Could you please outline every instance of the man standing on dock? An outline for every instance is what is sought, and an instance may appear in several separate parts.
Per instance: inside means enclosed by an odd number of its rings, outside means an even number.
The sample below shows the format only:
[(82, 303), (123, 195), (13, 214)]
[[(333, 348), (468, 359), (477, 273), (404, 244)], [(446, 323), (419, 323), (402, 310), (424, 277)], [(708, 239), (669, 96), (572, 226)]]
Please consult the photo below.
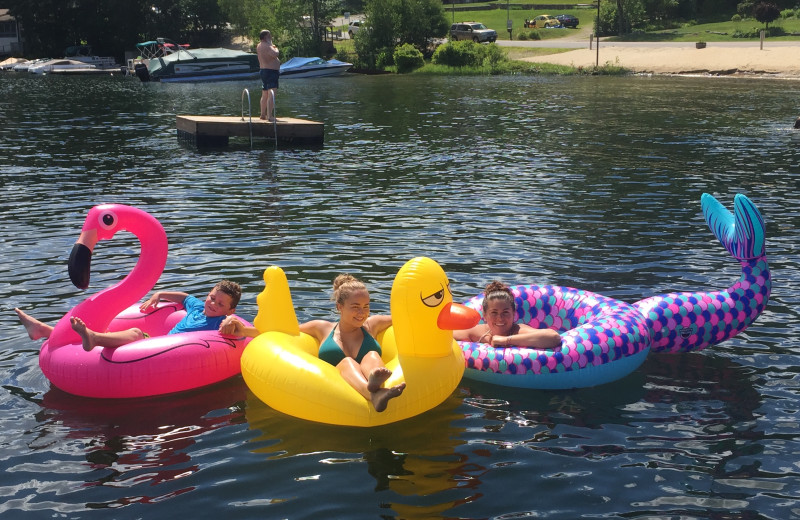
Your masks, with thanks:
[(274, 112), (274, 96), (278, 86), (279, 72), (280, 68), (279, 51), (277, 47), (273, 44), (271, 34), (269, 30), (262, 30), (259, 36), (260, 42), (257, 46), (257, 53), (260, 66), (260, 76), (262, 81), (261, 112), (260, 119), (265, 120), (274, 121), (275, 117)]

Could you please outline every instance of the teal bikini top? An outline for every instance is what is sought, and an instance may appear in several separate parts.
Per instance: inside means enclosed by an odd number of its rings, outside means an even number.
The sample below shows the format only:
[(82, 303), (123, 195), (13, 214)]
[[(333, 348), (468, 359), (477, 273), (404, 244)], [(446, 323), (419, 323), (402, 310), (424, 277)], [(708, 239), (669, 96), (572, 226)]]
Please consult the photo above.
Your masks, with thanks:
[[(335, 342), (334, 337), (335, 332), (338, 322), (334, 327), (329, 335), (321, 344), (319, 349), (318, 358), (334, 366), (338, 365), (346, 356), (339, 345)], [(375, 351), (380, 355), (382, 351), (380, 346), (364, 327), (360, 327), (363, 334), (363, 340), (355, 360), (360, 364), (367, 352)]]

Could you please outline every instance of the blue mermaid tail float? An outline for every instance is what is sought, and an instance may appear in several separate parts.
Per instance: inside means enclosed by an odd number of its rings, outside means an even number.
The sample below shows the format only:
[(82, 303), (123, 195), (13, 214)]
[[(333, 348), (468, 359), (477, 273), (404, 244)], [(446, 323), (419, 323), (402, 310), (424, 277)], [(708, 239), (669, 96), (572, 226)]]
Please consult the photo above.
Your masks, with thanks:
[[(558, 348), (543, 350), (519, 347), (493, 347), (483, 343), (459, 342), (465, 359), (465, 377), (504, 386), (545, 389), (561, 389), (589, 387), (613, 381), (625, 376), (640, 366), (650, 351), (678, 353), (700, 350), (733, 337), (747, 328), (762, 313), (768, 302), (771, 289), (771, 277), (765, 253), (765, 226), (762, 216), (751, 200), (741, 194), (735, 196), (733, 214), (709, 194), (703, 194), (701, 201), (704, 217), (711, 230), (730, 254), (740, 262), (742, 273), (739, 281), (726, 290), (711, 292), (684, 292), (653, 296), (631, 304), (586, 291), (567, 287), (527, 285), (513, 286), (519, 321), (535, 328), (553, 328), (560, 332), (562, 341)], [(482, 293), (466, 302), (468, 306), (480, 311), (483, 298)]]

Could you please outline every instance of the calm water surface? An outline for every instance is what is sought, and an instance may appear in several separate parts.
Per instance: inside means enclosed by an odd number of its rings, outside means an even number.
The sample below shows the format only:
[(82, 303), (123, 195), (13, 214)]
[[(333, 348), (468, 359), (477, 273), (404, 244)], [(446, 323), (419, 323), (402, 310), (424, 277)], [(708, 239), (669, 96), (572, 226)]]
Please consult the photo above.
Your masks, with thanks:
[[(258, 84), (160, 85), (119, 78), (32, 77), (0, 74), (0, 186), (3, 214), (0, 261), (2, 388), (0, 395), (0, 516), (11, 518), (315, 518), (800, 519), (800, 351), (798, 228), (800, 137), (790, 128), (799, 111), (800, 83), (786, 81), (670, 78), (455, 78), (353, 77), (283, 82), (278, 96), (279, 114), (325, 121), (326, 143), (320, 148), (274, 149), (270, 143), (233, 142), (226, 150), (197, 151), (175, 138), (175, 114), (239, 115), (244, 86), (259, 95)], [(705, 351), (682, 355), (654, 354), (631, 376), (598, 388), (554, 392), (515, 390), (464, 381), (448, 401), (422, 416), (383, 428), (355, 429), (312, 424), (277, 413), (254, 398), (240, 378), (193, 392), (151, 399), (113, 402), (76, 398), (51, 387), (38, 368), (38, 342), (30, 341), (11, 310), (17, 305), (52, 323), (86, 296), (69, 283), (65, 262), (88, 209), (101, 202), (129, 203), (148, 210), (163, 223), (172, 244), (167, 268), (157, 287), (203, 294), (221, 276), (238, 280), (247, 291), (239, 313), (254, 317), (263, 268), (276, 263), (287, 271), (300, 320), (333, 317), (328, 288), (336, 273), (349, 272), (363, 277), (373, 290), (373, 312), (387, 312), (392, 278), (404, 261), (421, 254), (437, 259), (450, 276), (456, 300), (467, 300), (495, 277), (510, 283), (548, 283), (578, 287), (629, 301), (674, 290), (726, 289), (739, 277), (739, 267), (707, 229), (698, 202), (707, 191), (730, 207), (736, 192), (751, 196), (767, 220), (767, 249), (774, 277), (773, 295), (767, 310), (745, 334)], [(139, 249), (131, 234), (122, 234), (96, 248), (90, 293), (116, 282), (131, 268)]]

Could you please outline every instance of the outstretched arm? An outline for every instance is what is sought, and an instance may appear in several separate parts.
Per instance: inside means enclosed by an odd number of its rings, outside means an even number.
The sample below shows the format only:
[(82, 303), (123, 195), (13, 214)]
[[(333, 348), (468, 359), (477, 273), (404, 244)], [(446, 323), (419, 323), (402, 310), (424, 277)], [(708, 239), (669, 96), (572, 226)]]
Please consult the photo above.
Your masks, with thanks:
[(140, 311), (144, 312), (149, 308), (156, 306), (159, 301), (164, 300), (181, 304), (188, 295), (188, 293), (175, 291), (157, 291), (150, 296), (140, 307)]
[(227, 316), (220, 325), (219, 330), (220, 334), (234, 336), (255, 337), (259, 335), (260, 333), (256, 327), (252, 326), (247, 326), (235, 316)]
[(555, 348), (561, 344), (561, 338), (558, 332), (552, 329), (536, 329), (529, 326), (520, 324), (518, 333), (507, 336), (491, 336), (491, 345), (496, 347), (509, 346), (529, 347), (543, 349)]

